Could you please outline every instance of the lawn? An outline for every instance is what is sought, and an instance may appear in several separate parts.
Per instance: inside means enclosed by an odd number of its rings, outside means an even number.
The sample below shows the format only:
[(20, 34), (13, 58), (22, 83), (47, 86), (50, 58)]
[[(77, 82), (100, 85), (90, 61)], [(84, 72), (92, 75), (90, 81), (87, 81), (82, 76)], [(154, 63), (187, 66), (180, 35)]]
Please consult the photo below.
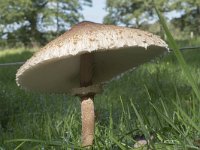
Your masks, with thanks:
[[(103, 93), (95, 97), (96, 126), (95, 135), (94, 149), (132, 149), (135, 143), (138, 138), (145, 138), (150, 141), (147, 147), (159, 149), (196, 149), (200, 148), (200, 124), (199, 120), (200, 116), (199, 101), (196, 96), (184, 73), (179, 65), (173, 52), (163, 56), (141, 66), (133, 71), (126, 74), (119, 79), (111, 81), (105, 88)], [(15, 75), (19, 65), (18, 66), (0, 67), (0, 149), (53, 149), (80, 149), (81, 140), (80, 136), (81, 132), (81, 126), (80, 103), (78, 98), (66, 95), (33, 93), (22, 90), (15, 84)], [(0, 51), (0, 63), (25, 61), (27, 58), (31, 57), (34, 50), (30, 50), (25, 48), (13, 49)], [(198, 85), (200, 84), (200, 49), (194, 50), (184, 50), (183, 55), (195, 80)], [(182, 46), (185, 42), (180, 42)], [(199, 41), (191, 43), (199, 43)]]

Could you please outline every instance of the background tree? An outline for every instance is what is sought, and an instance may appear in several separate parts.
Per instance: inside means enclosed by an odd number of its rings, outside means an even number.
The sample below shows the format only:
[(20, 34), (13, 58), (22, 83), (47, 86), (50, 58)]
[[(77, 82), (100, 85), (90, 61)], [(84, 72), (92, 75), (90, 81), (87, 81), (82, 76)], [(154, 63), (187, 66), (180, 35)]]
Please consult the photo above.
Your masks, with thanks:
[(83, 17), (80, 12), (82, 10), (82, 6), (85, 5), (91, 6), (91, 0), (19, 0), (15, 1), (11, 0), (7, 0), (0, 3), (0, 25), (3, 29), (0, 34), (2, 39), (6, 39), (10, 43), (16, 43), (20, 41), (25, 45), (33, 44), (44, 44), (49, 38), (53, 37), (57, 34), (62, 33), (68, 27), (78, 22)]
[[(132, 26), (139, 27), (144, 23), (146, 23), (146, 20), (154, 20), (155, 15), (153, 7), (153, 1), (151, 0), (108, 0), (106, 2), (106, 9), (108, 13), (108, 15), (104, 18), (104, 22), (110, 24), (121, 24), (127, 26)], [(157, 0), (156, 2), (155, 0), (156, 5), (163, 10), (166, 11), (168, 10), (167, 5), (167, 1), (165, 0)]]
[[(106, 9), (108, 13), (107, 15), (104, 19), (104, 23), (111, 24), (115, 24), (128, 26), (132, 26), (138, 28), (144, 28), (149, 30), (150, 26), (154, 26), (159, 29), (159, 34), (164, 37), (164, 34), (161, 27), (157, 27), (161, 25), (160, 24), (156, 22), (157, 15), (154, 10), (153, 0), (107, 0), (106, 3)], [(180, 15), (176, 18), (172, 16), (172, 20), (168, 20), (171, 27), (172, 26), (177, 28), (176, 30), (174, 27), (174, 31), (179, 31), (177, 30), (184, 31), (186, 35), (190, 33), (188, 32), (193, 32), (194, 34), (199, 35), (200, 33), (200, 0), (154, 0), (154, 2), (160, 11), (164, 13), (165, 14), (170, 12), (174, 12)], [(158, 32), (156, 29), (156, 33), (158, 34)]]
[(174, 0), (171, 5), (171, 10), (175, 10), (174, 9), (180, 14), (182, 14), (178, 17), (173, 19), (172, 22), (176, 27), (180, 28), (181, 31), (184, 31), (188, 33), (188, 32), (192, 32), (197, 35), (200, 35), (200, 1), (198, 0)]

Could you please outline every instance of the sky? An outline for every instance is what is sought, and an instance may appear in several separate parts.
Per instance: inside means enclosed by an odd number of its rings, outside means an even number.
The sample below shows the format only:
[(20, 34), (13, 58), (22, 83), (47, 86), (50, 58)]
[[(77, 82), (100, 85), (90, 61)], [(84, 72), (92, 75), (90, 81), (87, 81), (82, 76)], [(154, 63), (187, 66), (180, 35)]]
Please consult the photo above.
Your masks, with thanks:
[(93, 6), (91, 7), (87, 7), (85, 6), (83, 11), (82, 12), (84, 16), (84, 20), (86, 21), (90, 21), (98, 23), (102, 23), (103, 22), (103, 18), (106, 14), (105, 8), (106, 0), (93, 0), (92, 3)]

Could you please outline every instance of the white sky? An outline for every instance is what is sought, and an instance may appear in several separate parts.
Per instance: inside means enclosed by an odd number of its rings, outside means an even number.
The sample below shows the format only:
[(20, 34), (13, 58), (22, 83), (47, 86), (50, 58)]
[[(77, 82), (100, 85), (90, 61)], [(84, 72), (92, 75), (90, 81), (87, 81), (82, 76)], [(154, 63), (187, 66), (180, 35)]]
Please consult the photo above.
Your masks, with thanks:
[(105, 8), (106, 0), (93, 0), (92, 3), (92, 7), (84, 7), (84, 10), (82, 11), (84, 16), (84, 20), (86, 21), (90, 21), (98, 23), (102, 23), (103, 21), (103, 19), (106, 14)]

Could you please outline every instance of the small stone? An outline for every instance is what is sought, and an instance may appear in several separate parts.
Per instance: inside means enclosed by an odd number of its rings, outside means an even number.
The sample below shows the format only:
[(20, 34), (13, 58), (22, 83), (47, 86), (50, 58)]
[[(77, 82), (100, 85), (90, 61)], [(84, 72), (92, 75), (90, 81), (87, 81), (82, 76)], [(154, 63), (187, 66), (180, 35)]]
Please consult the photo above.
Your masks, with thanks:
[(138, 141), (134, 144), (134, 148), (137, 148), (142, 147), (147, 144), (147, 141), (145, 140), (140, 140)]

